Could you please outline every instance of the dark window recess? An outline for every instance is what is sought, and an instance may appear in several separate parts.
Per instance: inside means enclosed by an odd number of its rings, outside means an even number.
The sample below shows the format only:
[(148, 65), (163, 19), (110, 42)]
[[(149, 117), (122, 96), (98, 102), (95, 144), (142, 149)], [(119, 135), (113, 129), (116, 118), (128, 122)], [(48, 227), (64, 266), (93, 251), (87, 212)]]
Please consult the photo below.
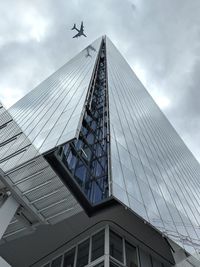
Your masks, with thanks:
[(93, 266), (95, 267), (104, 267), (104, 262), (102, 262), (96, 265)]
[(92, 255), (91, 260), (93, 261), (98, 258), (104, 255), (104, 239), (105, 231), (103, 230), (101, 231), (92, 237)]
[(126, 265), (129, 267), (138, 267), (137, 251), (136, 248), (127, 242), (125, 243), (126, 259)]
[(61, 267), (62, 260), (62, 256), (59, 257), (52, 261), (51, 267)]
[(119, 265), (111, 261), (110, 262), (110, 267), (121, 267), (121, 265)]
[(122, 238), (116, 234), (112, 231), (110, 231), (110, 255), (114, 258), (121, 262), (123, 262), (123, 247)]
[(69, 251), (66, 253), (65, 252), (64, 259), (64, 263), (63, 267), (73, 267), (74, 263), (75, 253), (75, 248), (73, 248), (73, 249)]
[(59, 148), (59, 156), (64, 164), (71, 173), (71, 177), (75, 180), (77, 185), (87, 199), (92, 204), (98, 204), (108, 197), (108, 161), (109, 139), (108, 109), (108, 101), (106, 79), (106, 67), (105, 44), (103, 40), (100, 51), (96, 68), (87, 99), (87, 102), (79, 135), (78, 140), (72, 141), (64, 145)]
[(76, 267), (82, 267), (88, 264), (89, 250), (89, 239), (85, 241), (78, 246), (78, 251), (77, 260)]

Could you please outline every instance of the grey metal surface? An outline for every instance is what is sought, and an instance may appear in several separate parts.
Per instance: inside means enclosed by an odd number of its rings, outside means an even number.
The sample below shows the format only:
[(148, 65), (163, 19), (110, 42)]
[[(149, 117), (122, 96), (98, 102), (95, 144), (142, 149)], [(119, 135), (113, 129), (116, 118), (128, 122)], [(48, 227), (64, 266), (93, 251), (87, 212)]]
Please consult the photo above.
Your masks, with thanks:
[(188, 251), (192, 253), (200, 248), (200, 211), (199, 207), (200, 203), (200, 166), (194, 157), (163, 114), (159, 109), (140, 81), (138, 79), (128, 64), (107, 37), (106, 45), (107, 49), (108, 81), (111, 134), (111, 153), (112, 175), (112, 190), (115, 197), (170, 238), (175, 241)]
[(10, 194), (0, 206), (0, 219), (1, 217), (0, 224), (0, 239), (2, 238), (3, 234), (4, 234), (7, 227), (10, 222), (15, 214), (19, 206), (19, 204)]
[(2, 188), (7, 191), (10, 191), (20, 205), (22, 212), (20, 215), (16, 215), (9, 225), (5, 233), (1, 242), (8, 241), (33, 231), (35, 226), (42, 223), (48, 223), (53, 224), (81, 211), (80, 206), (69, 191), (44, 158), (31, 143), (8, 112), (1, 106), (0, 127), (0, 167), (3, 171), (0, 179)]

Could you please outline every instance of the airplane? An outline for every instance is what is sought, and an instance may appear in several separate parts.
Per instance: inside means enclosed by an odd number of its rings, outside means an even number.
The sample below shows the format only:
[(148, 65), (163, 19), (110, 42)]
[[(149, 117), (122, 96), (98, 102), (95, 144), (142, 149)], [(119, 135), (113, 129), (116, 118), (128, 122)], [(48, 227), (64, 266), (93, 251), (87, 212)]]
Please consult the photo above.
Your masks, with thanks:
[(77, 38), (83, 35), (83, 36), (87, 37), (84, 33), (84, 29), (83, 22), (81, 22), (81, 26), (79, 31), (79, 28), (78, 30), (75, 23), (71, 30), (76, 30), (79, 32), (74, 36), (73, 37), (73, 38)]

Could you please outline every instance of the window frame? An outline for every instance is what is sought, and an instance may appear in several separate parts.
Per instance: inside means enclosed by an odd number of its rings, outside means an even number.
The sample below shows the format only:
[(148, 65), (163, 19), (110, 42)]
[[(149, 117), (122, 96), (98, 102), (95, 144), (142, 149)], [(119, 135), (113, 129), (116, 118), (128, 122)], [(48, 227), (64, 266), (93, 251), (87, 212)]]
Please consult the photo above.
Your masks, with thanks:
[[(110, 231), (114, 232), (115, 233), (122, 238), (122, 244), (123, 248), (122, 246), (123, 258), (123, 262), (121, 262), (113, 257), (113, 256), (110, 255), (110, 251), (109, 250), (109, 254), (110, 262), (112, 262), (120, 266), (127, 267), (126, 262), (127, 264), (126, 260), (127, 262), (126, 255), (126, 242), (132, 246), (136, 248), (137, 263), (138, 267), (141, 267), (140, 261), (139, 257), (138, 246), (132, 242), (123, 235), (116, 230), (111, 226), (110, 225), (108, 226), (109, 230), (109, 238), (110, 236)], [(110, 241), (109, 243), (109, 249), (110, 247)]]
[[(70, 251), (70, 250), (75, 249), (74, 262), (73, 267), (76, 267), (77, 262), (78, 248), (79, 245), (89, 239), (89, 249), (88, 260), (88, 264), (83, 267), (92, 267), (99, 263), (104, 262), (104, 267), (105, 265), (105, 255), (106, 237), (106, 226), (103, 226), (85, 237), (79, 241), (74, 245), (71, 246), (62, 252), (53, 257), (51, 260), (49, 260), (41, 265), (43, 267), (45, 267), (48, 263), (49, 265), (49, 267), (51, 267), (53, 261), (61, 256), (62, 256), (61, 267), (65, 266), (64, 265), (64, 255)], [(92, 237), (102, 231), (103, 231), (104, 231), (104, 254), (100, 257), (96, 259), (93, 261), (91, 261), (92, 257), (91, 252), (92, 254)]]

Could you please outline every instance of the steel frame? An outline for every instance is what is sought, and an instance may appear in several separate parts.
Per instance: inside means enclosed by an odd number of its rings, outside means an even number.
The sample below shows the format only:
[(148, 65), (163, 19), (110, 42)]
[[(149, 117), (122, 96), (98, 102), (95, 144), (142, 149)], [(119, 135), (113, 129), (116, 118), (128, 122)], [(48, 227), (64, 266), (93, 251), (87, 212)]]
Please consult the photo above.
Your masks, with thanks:
[(59, 152), (62, 161), (71, 173), (71, 177), (73, 177), (86, 197), (93, 205), (99, 203), (109, 197), (108, 168), (108, 156), (110, 147), (109, 142), (108, 102), (107, 85), (106, 59), (105, 46), (105, 40), (102, 40), (102, 42), (97, 63), (96, 68), (87, 99), (85, 110), (80, 130), (78, 139), (63, 145), (59, 147)]

